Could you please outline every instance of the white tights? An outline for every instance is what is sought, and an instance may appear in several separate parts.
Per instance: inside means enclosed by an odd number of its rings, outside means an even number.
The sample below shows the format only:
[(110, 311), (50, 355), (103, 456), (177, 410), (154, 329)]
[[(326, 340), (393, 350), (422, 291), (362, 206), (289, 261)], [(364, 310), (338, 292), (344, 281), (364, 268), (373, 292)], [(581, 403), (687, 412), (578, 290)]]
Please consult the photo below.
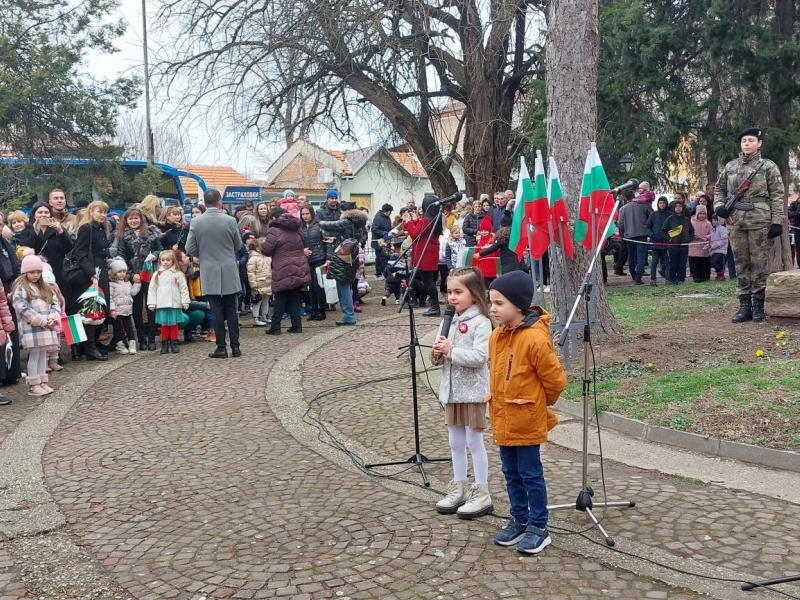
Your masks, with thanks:
[(454, 475), (454, 480), (463, 481), (467, 479), (467, 446), (472, 454), (475, 483), (480, 484), (488, 484), (488, 458), (481, 431), (465, 426), (459, 426), (447, 425), (448, 429)]

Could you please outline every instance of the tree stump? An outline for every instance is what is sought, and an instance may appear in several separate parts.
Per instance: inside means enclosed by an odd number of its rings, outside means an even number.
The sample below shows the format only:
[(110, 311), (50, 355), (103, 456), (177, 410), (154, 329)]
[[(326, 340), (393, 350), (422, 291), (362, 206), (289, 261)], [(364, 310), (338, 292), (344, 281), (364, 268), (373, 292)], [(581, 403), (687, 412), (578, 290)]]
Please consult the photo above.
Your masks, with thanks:
[(765, 297), (765, 313), (772, 317), (781, 317), (800, 318), (800, 274), (800, 270), (792, 270), (774, 273), (768, 276)]

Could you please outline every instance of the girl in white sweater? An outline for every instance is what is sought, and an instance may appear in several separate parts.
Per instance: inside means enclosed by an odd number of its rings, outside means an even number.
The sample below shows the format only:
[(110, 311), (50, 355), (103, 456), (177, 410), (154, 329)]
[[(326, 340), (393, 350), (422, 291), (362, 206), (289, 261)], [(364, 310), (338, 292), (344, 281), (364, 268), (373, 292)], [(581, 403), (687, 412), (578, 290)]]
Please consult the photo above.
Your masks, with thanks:
[(190, 302), (188, 287), (185, 275), (177, 269), (175, 256), (172, 250), (164, 250), (159, 257), (159, 267), (151, 280), (148, 292), (147, 305), (149, 309), (155, 311), (156, 322), (161, 328), (161, 354), (171, 353), (178, 353), (178, 324), (182, 319), (183, 310), (187, 310)]

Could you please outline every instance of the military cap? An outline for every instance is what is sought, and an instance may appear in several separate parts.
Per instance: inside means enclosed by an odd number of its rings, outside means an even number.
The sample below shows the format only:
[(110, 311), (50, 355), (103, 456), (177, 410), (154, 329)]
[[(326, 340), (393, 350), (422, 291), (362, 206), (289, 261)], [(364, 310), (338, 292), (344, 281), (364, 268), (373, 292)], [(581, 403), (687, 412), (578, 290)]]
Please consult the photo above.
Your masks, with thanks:
[(759, 140), (763, 140), (763, 130), (755, 127), (751, 127), (744, 130), (738, 135), (737, 140), (740, 141), (743, 137), (748, 136), (754, 136)]

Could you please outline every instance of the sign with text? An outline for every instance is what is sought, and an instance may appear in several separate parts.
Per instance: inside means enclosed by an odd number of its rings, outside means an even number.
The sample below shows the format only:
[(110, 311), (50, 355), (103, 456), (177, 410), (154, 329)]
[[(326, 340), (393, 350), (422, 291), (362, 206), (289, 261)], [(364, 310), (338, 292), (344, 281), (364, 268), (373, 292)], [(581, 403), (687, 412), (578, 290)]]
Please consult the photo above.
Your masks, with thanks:
[(224, 193), (223, 198), (223, 203), (234, 203), (239, 204), (249, 200), (256, 204), (258, 204), (261, 200), (261, 188), (257, 186), (227, 186)]

